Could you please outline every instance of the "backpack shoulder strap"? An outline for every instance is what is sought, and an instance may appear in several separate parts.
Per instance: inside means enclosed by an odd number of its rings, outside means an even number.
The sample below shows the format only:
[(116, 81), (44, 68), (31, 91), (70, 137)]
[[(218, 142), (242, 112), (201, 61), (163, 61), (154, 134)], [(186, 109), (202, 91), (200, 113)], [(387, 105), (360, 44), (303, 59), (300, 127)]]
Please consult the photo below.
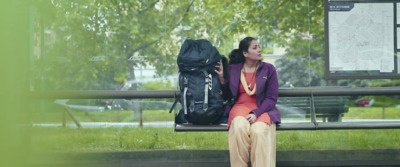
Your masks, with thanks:
[(202, 70), (203, 73), (205, 77), (204, 93), (204, 97), (203, 110), (206, 111), (208, 110), (208, 92), (211, 87), (212, 89), (212, 78), (211, 74), (208, 74), (206, 70)]

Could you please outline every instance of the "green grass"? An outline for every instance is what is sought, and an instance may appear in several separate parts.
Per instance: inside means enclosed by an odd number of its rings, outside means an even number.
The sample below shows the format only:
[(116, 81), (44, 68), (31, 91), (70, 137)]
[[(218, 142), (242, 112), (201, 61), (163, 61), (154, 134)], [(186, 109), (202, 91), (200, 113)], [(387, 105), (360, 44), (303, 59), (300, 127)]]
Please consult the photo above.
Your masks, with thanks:
[(144, 128), (88, 128), (84, 129), (48, 127), (32, 127), (31, 145), (33, 151), (64, 151), (68, 152), (91, 151), (117, 151), (140, 150), (165, 149), (227, 149), (227, 132), (184, 132), (180, 133), (174, 132), (173, 128), (152, 128), (150, 127)]
[(384, 119), (400, 119), (400, 108), (389, 107), (385, 108), (379, 107), (351, 107), (348, 113), (345, 113), (343, 119)]
[(303, 150), (341, 150), (364, 149), (377, 149), (396, 148), (400, 148), (400, 144), (398, 141), (400, 137), (400, 129), (391, 129), (386, 130), (337, 130), (315, 131), (277, 131), (277, 149), (288, 150), (296, 149)]
[[(139, 117), (134, 117), (134, 111), (130, 111), (124, 110), (126, 111), (105, 111), (101, 112), (93, 111), (86, 112), (84, 111), (71, 111), (72, 115), (80, 122), (136, 122), (140, 120)], [(60, 123), (62, 119), (63, 115), (63, 110), (56, 110), (54, 111), (49, 111), (45, 113), (35, 112), (32, 115), (32, 123)], [(174, 121), (174, 114), (170, 114), (165, 110), (144, 110), (142, 114), (143, 114), (143, 122), (164, 121)], [(72, 120), (67, 114), (65, 119), (69, 122), (72, 122)]]
[[(149, 127), (143, 128), (84, 128), (80, 129), (72, 128), (50, 127), (31, 127), (30, 144), (33, 152), (48, 151), (74, 152), (109, 151), (153, 150), (166, 149), (209, 149), (228, 150), (227, 132), (174, 132), (173, 128), (153, 128)], [(277, 150), (323, 150), (372, 149), (400, 148), (400, 129), (381, 129), (377, 130), (337, 130), (315, 131), (277, 131)], [(384, 115), (381, 108), (359, 108), (353, 107), (344, 115), (343, 119), (381, 119), (383, 115), (387, 119), (400, 119), (400, 108), (385, 108)], [(84, 122), (102, 121), (113, 122), (117, 122), (117, 111), (93, 112), (88, 112), (74, 111), (73, 114), (79, 121)], [(157, 110), (155, 111), (143, 111), (143, 118), (144, 122), (157, 121), (173, 121), (173, 114), (169, 114), (167, 110)], [(32, 114), (36, 119), (36, 123), (61, 122), (61, 112), (47, 112), (42, 115), (38, 114)], [(133, 118), (133, 111), (119, 111), (121, 121), (130, 122), (138, 121), (138, 118)]]
[[(31, 146), (33, 152), (47, 151), (66, 152), (116, 151), (148, 150), (181, 149), (209, 149), (228, 150), (227, 136), (227, 132), (174, 132), (173, 128), (89, 128), (85, 129), (36, 127), (32, 129)], [(277, 131), (277, 150), (324, 150), (373, 149), (400, 148), (400, 142), (398, 142), (400, 135), (400, 129), (394, 130), (339, 130), (317, 131)]]

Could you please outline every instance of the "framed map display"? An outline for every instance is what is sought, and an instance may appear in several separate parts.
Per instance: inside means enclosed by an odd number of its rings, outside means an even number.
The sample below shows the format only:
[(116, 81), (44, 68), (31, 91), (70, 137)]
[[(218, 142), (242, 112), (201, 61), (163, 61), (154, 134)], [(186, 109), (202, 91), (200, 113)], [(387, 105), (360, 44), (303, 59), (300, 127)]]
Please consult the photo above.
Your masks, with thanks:
[(383, 79), (400, 78), (399, 60), (397, 56), (400, 52), (400, 41), (397, 35), (400, 35), (400, 2), (380, 0), (373, 1), (369, 0), (348, 1), (344, 0), (325, 0), (325, 37), (326, 69), (326, 79)]

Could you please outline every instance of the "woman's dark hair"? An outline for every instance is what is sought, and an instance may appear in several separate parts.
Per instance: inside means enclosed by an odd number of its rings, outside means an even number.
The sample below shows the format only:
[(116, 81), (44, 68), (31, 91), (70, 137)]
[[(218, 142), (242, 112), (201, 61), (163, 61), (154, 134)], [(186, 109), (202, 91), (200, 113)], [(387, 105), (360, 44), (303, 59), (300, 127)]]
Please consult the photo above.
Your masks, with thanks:
[(239, 44), (239, 48), (237, 49), (232, 50), (230, 54), (229, 55), (229, 64), (234, 64), (243, 63), (245, 60), (245, 58), (243, 54), (243, 51), (245, 51), (247, 52), (250, 45), (253, 40), (257, 40), (255, 38), (251, 37), (247, 37), (243, 39), (242, 39)]

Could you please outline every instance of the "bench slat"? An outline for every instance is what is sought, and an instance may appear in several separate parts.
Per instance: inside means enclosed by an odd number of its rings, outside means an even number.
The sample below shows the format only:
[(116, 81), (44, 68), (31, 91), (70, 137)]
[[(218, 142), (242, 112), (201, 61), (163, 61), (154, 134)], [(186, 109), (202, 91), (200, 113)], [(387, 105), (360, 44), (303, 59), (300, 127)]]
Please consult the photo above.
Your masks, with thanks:
[[(400, 129), (400, 121), (364, 121), (362, 122), (319, 122), (315, 125), (310, 122), (288, 123), (282, 123), (277, 127), (276, 131), (283, 130), (339, 130), (362, 129)], [(203, 125), (181, 124), (175, 124), (175, 131), (178, 132), (201, 131), (227, 131), (227, 124), (209, 125)]]
[[(179, 132), (190, 131), (227, 131), (227, 124), (209, 125), (203, 125), (183, 124), (176, 124), (175, 127), (175, 131)], [(279, 124), (281, 125), (277, 126), (277, 130), (315, 130), (315, 128), (316, 128), (314, 124), (310, 122), (302, 122), (300, 123), (291, 123)]]

